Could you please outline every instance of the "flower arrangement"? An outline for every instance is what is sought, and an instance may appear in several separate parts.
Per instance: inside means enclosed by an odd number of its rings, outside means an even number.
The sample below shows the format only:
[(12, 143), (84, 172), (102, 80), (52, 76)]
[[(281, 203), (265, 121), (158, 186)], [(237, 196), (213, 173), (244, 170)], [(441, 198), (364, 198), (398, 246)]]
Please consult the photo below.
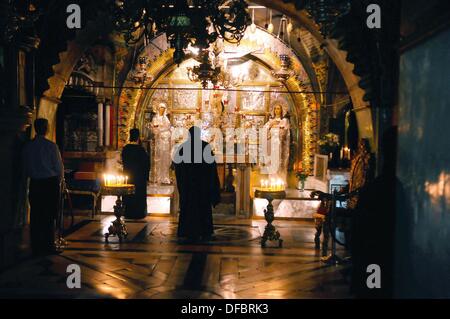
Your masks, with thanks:
[(320, 149), (321, 154), (327, 155), (331, 153), (336, 150), (339, 146), (339, 136), (333, 133), (329, 133), (325, 135), (318, 141), (318, 145)]
[(296, 172), (296, 176), (299, 181), (304, 182), (305, 182), (308, 176), (308, 175), (303, 168), (299, 168)]
[(299, 183), (299, 187), (298, 188), (302, 191), (304, 190), (305, 186), (306, 179), (307, 179), (309, 175), (308, 174), (303, 168), (301, 163), (299, 163), (296, 168), (295, 174), (297, 178)]

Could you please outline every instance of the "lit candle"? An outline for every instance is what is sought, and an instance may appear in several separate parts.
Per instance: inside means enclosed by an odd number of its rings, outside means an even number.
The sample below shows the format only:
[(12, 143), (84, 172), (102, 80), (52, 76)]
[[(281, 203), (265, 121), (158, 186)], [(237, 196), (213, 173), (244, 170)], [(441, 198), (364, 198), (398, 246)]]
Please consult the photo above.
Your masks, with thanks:
[(343, 159), (348, 159), (348, 149), (347, 147), (343, 147)]
[(129, 185), (128, 184), (128, 176), (125, 176), (125, 184)]

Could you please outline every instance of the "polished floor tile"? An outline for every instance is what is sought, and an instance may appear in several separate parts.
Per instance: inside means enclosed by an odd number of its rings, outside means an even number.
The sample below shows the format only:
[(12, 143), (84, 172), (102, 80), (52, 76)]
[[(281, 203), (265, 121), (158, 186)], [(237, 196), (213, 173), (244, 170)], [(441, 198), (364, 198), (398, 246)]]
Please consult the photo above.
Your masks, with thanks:
[[(127, 221), (129, 236), (122, 244), (115, 237), (111, 237), (109, 243), (105, 243), (103, 234), (111, 221), (111, 216), (101, 216), (87, 223), (66, 237), (68, 245), (60, 255), (30, 259), (0, 274), (0, 297), (81, 298), (209, 298), (350, 298), (348, 279), (343, 275), (348, 266), (329, 266), (320, 262), (319, 252), (314, 249), (313, 239), (315, 230), (311, 221), (275, 221), (284, 241), (283, 248), (277, 248), (275, 244), (264, 249), (260, 248), (260, 238), (265, 226), (265, 220), (247, 220), (215, 217), (215, 236), (212, 241), (199, 244), (180, 244), (176, 236), (177, 224), (176, 219), (168, 217), (162, 218), (150, 217), (137, 221)], [(81, 268), (81, 289), (71, 289), (67, 288), (67, 266), (75, 263)]]

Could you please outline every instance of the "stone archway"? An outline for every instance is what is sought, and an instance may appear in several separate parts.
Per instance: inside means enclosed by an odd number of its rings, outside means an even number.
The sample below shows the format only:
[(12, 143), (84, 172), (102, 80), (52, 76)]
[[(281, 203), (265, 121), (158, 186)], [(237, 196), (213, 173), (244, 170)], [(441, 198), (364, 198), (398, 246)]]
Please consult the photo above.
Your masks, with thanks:
[(49, 121), (49, 130), (47, 137), (55, 142), (56, 136), (56, 117), (58, 106), (61, 102), (60, 98), (76, 64), (88, 48), (94, 45), (99, 38), (106, 33), (109, 33), (109, 26), (103, 18), (89, 22), (86, 27), (79, 31), (75, 39), (67, 42), (66, 50), (58, 53), (59, 59), (59, 63), (52, 66), (53, 71), (53, 75), (47, 80), (48, 84), (48, 88), (41, 97), (38, 103), (38, 112), (35, 116), (45, 118)]
[[(360, 78), (353, 73), (354, 65), (346, 61), (348, 52), (338, 49), (337, 41), (333, 40), (324, 40), (313, 21), (306, 16), (304, 12), (296, 9), (293, 3), (286, 3), (280, 0), (255, 0), (254, 2), (279, 11), (300, 22), (319, 42), (324, 44), (326, 51), (340, 72), (349, 92), (356, 114), (360, 136), (368, 138), (372, 141), (374, 140), (373, 133), (372, 115), (369, 107), (369, 103), (363, 99), (365, 92), (359, 85)], [(64, 88), (76, 63), (87, 48), (95, 42), (99, 35), (104, 34), (108, 27), (102, 19), (94, 21), (90, 21), (84, 29), (79, 32), (75, 40), (68, 42), (67, 50), (59, 53), (60, 62), (53, 66), (54, 74), (48, 79), (49, 89), (45, 91), (39, 102), (39, 107), (37, 116), (49, 119), (49, 138), (55, 140), (55, 127), (56, 111)], [(131, 93), (124, 90), (128, 96)], [(119, 126), (119, 139), (121, 134)]]
[(272, 0), (254, 0), (255, 3), (274, 9), (286, 15), (299, 22), (323, 45), (325, 50), (338, 69), (345, 83), (351, 98), (356, 116), (357, 120), (359, 133), (361, 138), (368, 138), (374, 144), (374, 134), (372, 118), (372, 113), (368, 102), (364, 100), (365, 90), (359, 86), (360, 77), (353, 73), (354, 65), (347, 61), (347, 52), (339, 49), (337, 41), (332, 39), (325, 40), (319, 31), (314, 21), (308, 18), (305, 12), (297, 9), (292, 1)]
[[(119, 117), (119, 148), (127, 142), (129, 129), (133, 127), (139, 127), (144, 105), (156, 87), (158, 80), (163, 77), (176, 67), (172, 58), (173, 50), (169, 48), (164, 34), (160, 34), (151, 41), (140, 53), (136, 60), (143, 59), (149, 62), (144, 73), (138, 64), (134, 70), (130, 70), (120, 95)], [(268, 33), (265, 29), (257, 29), (256, 34), (244, 37), (238, 47), (245, 52), (254, 52), (249, 54), (254, 60), (259, 61), (272, 71), (280, 68), (281, 62), (278, 54), (286, 54), (292, 57), (292, 68), (295, 72), (296, 76), (289, 79), (284, 86), (288, 92), (299, 92), (303, 91), (310, 92), (317, 91), (318, 87), (313, 85), (318, 80), (311, 77), (316, 75), (307, 72), (303, 62), (306, 57), (301, 58), (285, 43), (272, 34)], [(319, 134), (319, 119), (320, 103), (317, 99), (318, 95), (314, 93), (289, 93), (296, 107), (295, 111), (296, 120), (296, 125), (305, 134), (297, 134), (297, 139), (295, 140), (296, 150), (302, 152), (297, 154), (296, 159), (301, 157), (306, 169), (312, 168), (314, 151), (317, 147), (317, 141)], [(135, 76), (143, 73), (153, 80), (139, 83), (146, 85), (145, 89), (135, 84)], [(260, 51), (256, 39), (265, 39), (270, 45)]]

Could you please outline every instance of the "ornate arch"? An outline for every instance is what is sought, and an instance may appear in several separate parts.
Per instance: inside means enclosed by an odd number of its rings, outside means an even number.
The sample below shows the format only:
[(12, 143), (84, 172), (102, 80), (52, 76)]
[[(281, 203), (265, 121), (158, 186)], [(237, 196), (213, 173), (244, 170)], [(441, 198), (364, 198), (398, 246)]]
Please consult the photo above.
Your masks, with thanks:
[[(354, 65), (347, 61), (347, 52), (338, 48), (337, 40), (324, 40), (313, 21), (306, 16), (305, 12), (297, 10), (294, 4), (279, 0), (254, 0), (254, 2), (279, 11), (283, 13), (302, 24), (315, 39), (325, 46), (326, 51), (340, 72), (350, 94), (356, 113), (360, 136), (368, 138), (373, 142), (373, 128), (371, 111), (368, 102), (364, 100), (365, 90), (359, 86), (360, 77), (353, 73)], [(87, 48), (101, 35), (110, 32), (107, 25), (103, 19), (97, 19), (94, 21), (90, 21), (85, 28), (78, 33), (76, 40), (68, 42), (66, 50), (59, 53), (59, 62), (53, 66), (53, 74), (48, 80), (48, 88), (44, 93), (39, 102), (38, 116), (48, 118), (50, 127), (51, 138), (55, 139), (55, 125), (56, 111), (65, 85), (76, 63)], [(121, 108), (119, 132), (119, 140), (125, 137), (123, 132), (126, 127), (124, 120), (134, 114), (130, 113), (130, 108), (135, 107), (142, 94), (139, 90), (130, 90), (126, 88), (129, 84), (136, 85), (126, 79), (123, 84), (124, 88), (120, 94), (119, 104)], [(167, 50), (167, 41), (160, 40), (157, 44), (154, 40), (152, 44), (161, 47), (152, 66), (157, 70), (159, 65), (165, 66), (171, 58), (171, 50)], [(311, 66), (304, 64), (306, 72), (311, 73)], [(310, 115), (313, 116), (315, 110), (309, 109)], [(128, 103), (122, 108), (122, 102)], [(159, 55), (166, 56), (160, 60)]]
[(320, 43), (338, 69), (347, 87), (355, 112), (357, 120), (359, 133), (361, 138), (368, 138), (372, 145), (375, 141), (374, 134), (371, 108), (369, 106), (370, 104), (365, 97), (367, 91), (359, 86), (361, 78), (354, 73), (355, 65), (347, 60), (348, 52), (339, 48), (338, 41), (333, 39), (324, 39), (320, 33), (316, 24), (307, 16), (305, 11), (298, 10), (295, 6), (294, 0), (254, 0), (253, 2), (278, 11), (297, 21)]
[[(284, 85), (288, 92), (297, 92), (290, 94), (296, 108), (294, 112), (297, 126), (303, 133), (300, 140), (296, 141), (302, 151), (301, 157), (306, 168), (311, 167), (319, 133), (318, 116), (320, 109), (320, 105), (317, 94), (307, 94), (297, 93), (301, 91), (317, 91), (318, 86), (313, 83), (318, 83), (317, 78), (311, 78), (316, 75), (307, 72), (302, 59), (285, 43), (263, 29), (258, 29), (255, 35), (246, 35), (238, 47), (250, 55), (252, 59), (261, 63), (271, 70), (278, 70), (281, 65), (280, 54), (288, 54), (292, 60), (292, 68), (295, 73)], [(160, 34), (144, 47), (136, 58), (137, 64), (129, 73), (125, 81), (119, 100), (119, 148), (127, 142), (129, 128), (139, 127), (142, 121), (144, 108), (154, 91), (148, 88), (156, 88), (158, 81), (176, 68), (172, 58), (173, 51), (168, 47), (164, 34)], [(255, 39), (268, 38), (270, 45), (260, 50), (260, 43)], [(139, 81), (147, 88), (134, 89)]]

